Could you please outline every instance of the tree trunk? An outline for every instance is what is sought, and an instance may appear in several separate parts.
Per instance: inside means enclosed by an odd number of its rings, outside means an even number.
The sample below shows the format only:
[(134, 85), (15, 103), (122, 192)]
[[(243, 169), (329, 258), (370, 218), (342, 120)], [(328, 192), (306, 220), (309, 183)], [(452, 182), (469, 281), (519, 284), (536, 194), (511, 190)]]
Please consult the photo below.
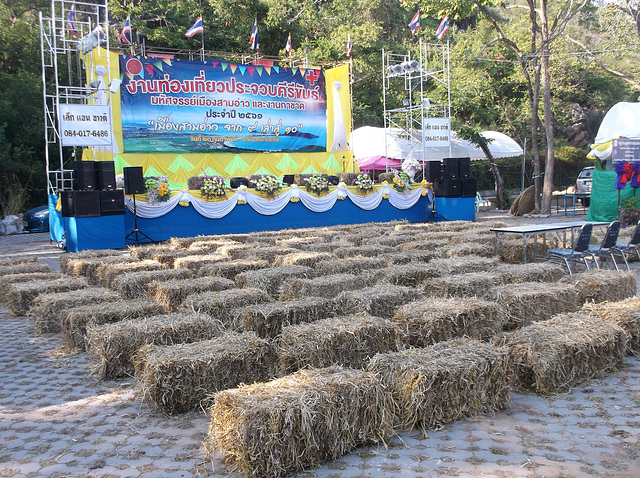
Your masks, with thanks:
[(554, 153), (554, 134), (552, 121), (551, 102), (551, 91), (549, 71), (549, 56), (550, 52), (549, 43), (549, 36), (547, 12), (547, 0), (542, 0), (540, 9), (541, 23), (541, 57), (540, 61), (541, 69), (541, 82), (543, 94), (544, 125), (546, 140), (546, 155), (544, 183), (541, 206), (541, 214), (550, 214), (553, 189), (553, 179), (555, 158)]
[(506, 209), (505, 199), (504, 192), (504, 180), (500, 172), (497, 164), (487, 144), (483, 142), (479, 144), (486, 157), (492, 173), (494, 177), (494, 181), (496, 197), (497, 201), (497, 209), (501, 210)]

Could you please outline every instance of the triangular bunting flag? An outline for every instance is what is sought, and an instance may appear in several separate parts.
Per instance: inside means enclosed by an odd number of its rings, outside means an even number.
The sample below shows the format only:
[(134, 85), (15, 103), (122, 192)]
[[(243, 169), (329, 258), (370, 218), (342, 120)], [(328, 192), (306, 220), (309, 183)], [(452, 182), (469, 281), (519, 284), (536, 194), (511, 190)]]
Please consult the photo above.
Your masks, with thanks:
[(151, 75), (153, 74), (153, 65), (149, 64), (145, 66), (144, 69), (146, 71)]
[(256, 69), (260, 77), (261, 75), (262, 77), (262, 75), (264, 68), (262, 66), (258, 66)]
[(235, 64), (231, 64), (230, 66), (232, 73), (236, 73), (235, 72), (238, 67), (239, 66)]
[(250, 75), (252, 76), (255, 70), (255, 67), (251, 66), (248, 66), (247, 69)]
[(274, 66), (272, 67), (274, 71), (275, 70), (276, 73), (279, 73), (280, 67), (278, 66)]
[(304, 68), (300, 68), (299, 71), (301, 76), (304, 77), (306, 72), (306, 69)]
[(220, 62), (214, 61), (212, 61), (212, 66), (215, 68), (219, 63)]
[(153, 65), (161, 71), (163, 71), (163, 65), (162, 61), (157, 61), (157, 62)]
[[(294, 76), (297, 72), (298, 68), (292, 68), (291, 71)], [(285, 70), (286, 72), (286, 69)]]
[(267, 73), (269, 76), (271, 73), (271, 69), (273, 68), (269, 66), (265, 66), (264, 69)]
[(247, 67), (242, 65), (237, 68), (240, 70), (241, 75), (244, 75), (245, 71), (246, 73)]
[(229, 64), (230, 63), (221, 63), (222, 71), (226, 71), (227, 67), (228, 69)]
[(162, 61), (169, 66), (171, 66), (172, 65), (171, 60), (170, 58), (163, 58)]

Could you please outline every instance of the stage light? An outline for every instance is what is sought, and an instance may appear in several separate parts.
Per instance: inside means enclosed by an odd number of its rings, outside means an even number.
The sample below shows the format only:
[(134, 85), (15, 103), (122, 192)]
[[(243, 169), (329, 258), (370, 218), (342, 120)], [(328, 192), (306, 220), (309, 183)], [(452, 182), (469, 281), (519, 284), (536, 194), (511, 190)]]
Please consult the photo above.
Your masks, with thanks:
[(393, 66), (389, 66), (387, 69), (387, 74), (390, 78), (391, 77), (395, 76), (395, 73), (393, 69)]
[(400, 64), (397, 64), (392, 67), (395, 75), (401, 75), (404, 73), (404, 69), (403, 68)]
[(421, 69), (420, 63), (416, 60), (412, 60), (409, 63), (410, 66), (413, 72), (419, 72)]
[(89, 87), (94, 90), (98, 90), (99, 86), (100, 88), (101, 80), (94, 80), (89, 83)]
[(91, 51), (99, 45), (101, 41), (105, 40), (106, 37), (103, 30), (101, 26), (97, 26), (89, 35), (83, 36), (79, 43), (78, 49), (80, 52), (85, 54)]
[(406, 62), (401, 63), (401, 65), (404, 71), (407, 72), (412, 72), (413, 70), (409, 62), (408, 61), (404, 61)]
[(114, 79), (109, 86), (109, 91), (113, 94), (114, 94), (118, 93), (122, 82), (120, 79)]
[(402, 105), (403, 107), (407, 107), (410, 106), (410, 100), (408, 99), (403, 99), (402, 101)]

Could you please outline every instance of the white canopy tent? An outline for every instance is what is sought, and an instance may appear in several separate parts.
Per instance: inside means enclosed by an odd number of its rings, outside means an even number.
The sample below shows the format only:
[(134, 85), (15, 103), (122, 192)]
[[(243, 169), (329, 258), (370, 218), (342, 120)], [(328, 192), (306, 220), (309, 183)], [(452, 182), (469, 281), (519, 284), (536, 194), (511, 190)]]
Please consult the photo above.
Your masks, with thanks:
[(597, 158), (603, 161), (611, 159), (612, 155), (612, 143), (613, 139), (621, 138), (630, 139), (640, 139), (640, 103), (621, 102), (614, 105), (606, 114), (600, 126), (591, 151), (588, 156), (593, 159)]
[[(481, 149), (465, 140), (458, 138), (455, 132), (452, 132), (451, 147), (423, 148), (420, 142), (399, 138), (400, 130), (391, 130), (385, 134), (385, 128), (364, 126), (353, 131), (351, 145), (356, 159), (367, 158), (375, 156), (385, 156), (402, 160), (411, 158), (428, 161), (439, 160), (450, 157), (469, 157), (473, 160), (487, 159), (485, 155)], [(515, 141), (505, 134), (493, 131), (489, 131), (481, 133), (486, 139), (490, 139), (489, 148), (494, 158), (498, 158), (519, 156), (523, 154), (523, 150)], [(387, 144), (385, 149), (385, 135), (387, 139)]]

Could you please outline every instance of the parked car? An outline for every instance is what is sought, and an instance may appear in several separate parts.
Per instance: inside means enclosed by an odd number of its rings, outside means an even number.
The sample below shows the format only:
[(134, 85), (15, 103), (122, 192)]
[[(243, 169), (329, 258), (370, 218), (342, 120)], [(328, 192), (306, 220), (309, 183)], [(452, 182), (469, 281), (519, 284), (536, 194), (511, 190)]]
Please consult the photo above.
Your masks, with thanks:
[[(578, 194), (590, 194), (592, 189), (594, 166), (585, 167), (579, 174), (576, 180), (575, 191)], [(583, 205), (588, 207), (590, 202), (590, 198), (582, 198), (581, 201)]]
[(23, 226), (25, 232), (49, 232), (49, 205), (37, 207), (26, 212), (23, 217)]

